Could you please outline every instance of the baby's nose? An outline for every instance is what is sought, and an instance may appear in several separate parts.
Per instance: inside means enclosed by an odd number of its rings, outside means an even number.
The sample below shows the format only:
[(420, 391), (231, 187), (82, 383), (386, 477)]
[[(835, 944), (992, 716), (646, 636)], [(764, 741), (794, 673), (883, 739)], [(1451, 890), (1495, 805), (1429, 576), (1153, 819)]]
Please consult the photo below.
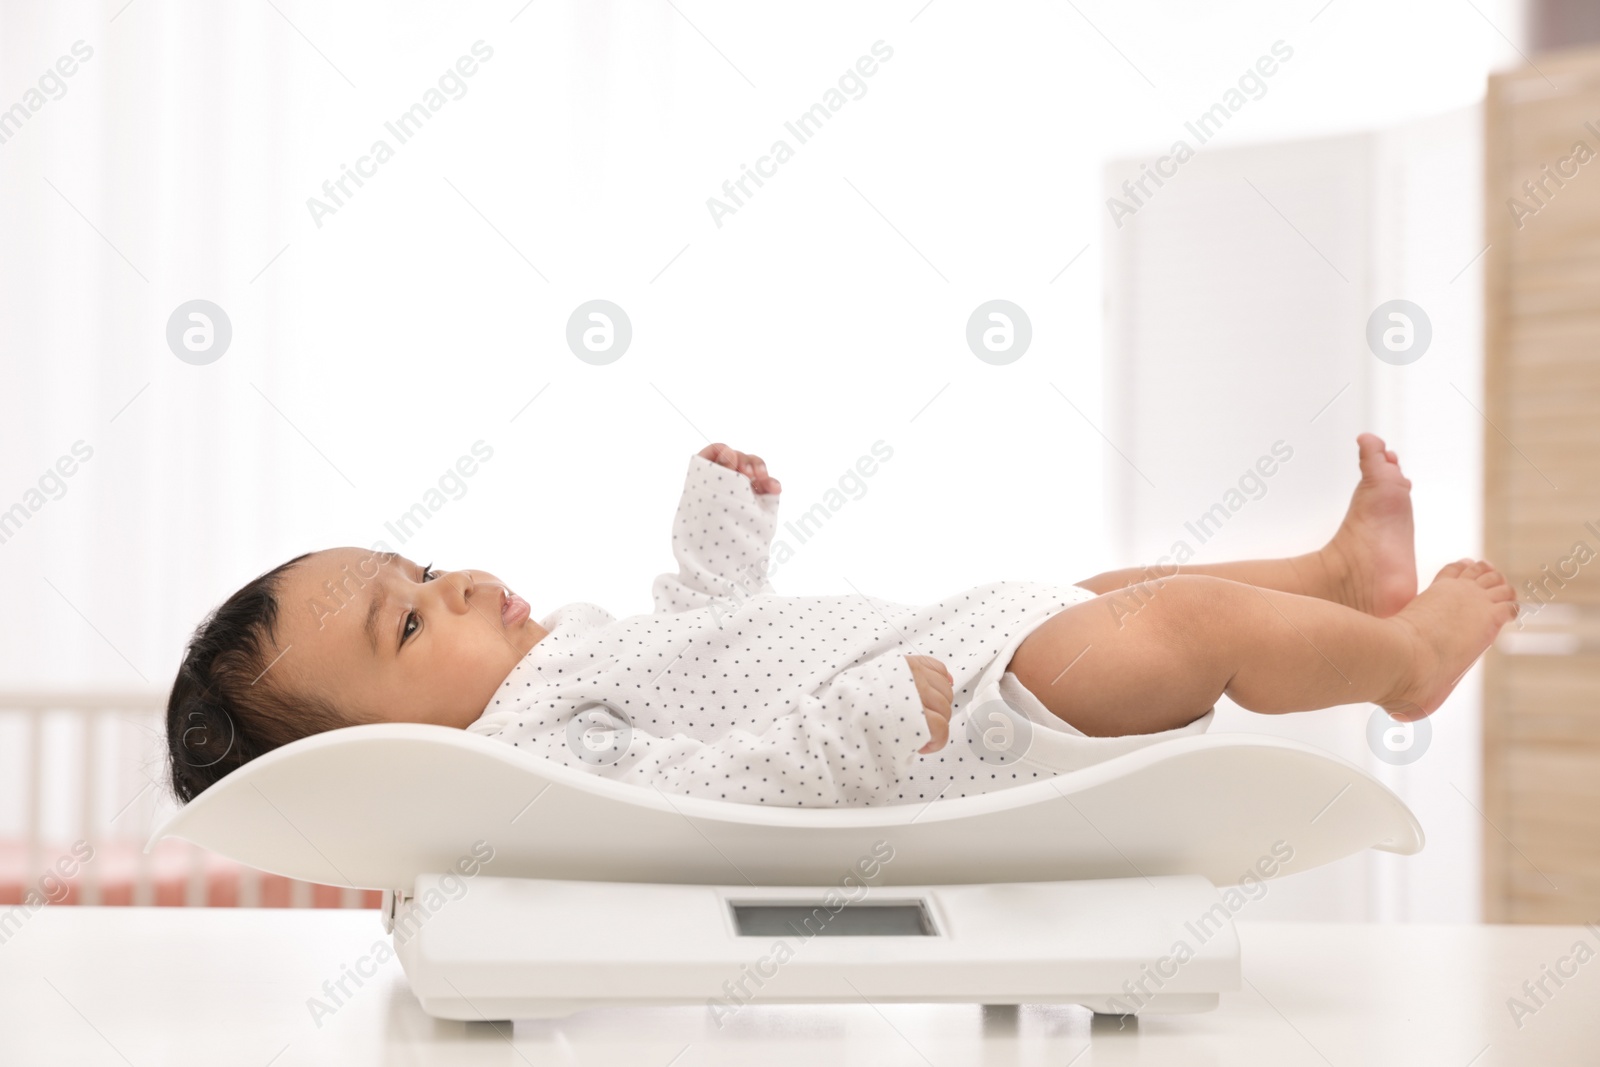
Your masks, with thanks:
[(443, 587), (449, 591), (443, 594), (450, 600), (460, 599), (463, 606), (471, 599), (475, 591), (475, 583), (470, 571), (447, 571), (442, 577)]

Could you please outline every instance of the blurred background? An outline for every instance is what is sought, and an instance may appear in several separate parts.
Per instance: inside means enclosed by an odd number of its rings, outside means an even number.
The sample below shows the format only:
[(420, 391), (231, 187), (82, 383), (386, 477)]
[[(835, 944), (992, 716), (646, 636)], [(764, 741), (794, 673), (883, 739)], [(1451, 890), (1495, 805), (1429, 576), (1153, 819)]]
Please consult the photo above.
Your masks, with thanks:
[[(785, 594), (865, 592), (916, 604), (996, 578), (1069, 582), (1188, 548), (1196, 561), (1298, 554), (1322, 545), (1338, 525), (1357, 477), (1355, 434), (1381, 433), (1414, 481), (1421, 580), (1463, 555), (1497, 562), (1526, 599), (1524, 618), (1429, 721), (1402, 730), (1365, 705), (1270, 719), (1224, 705), (1213, 728), (1293, 736), (1352, 760), (1399, 792), (1423, 822), (1429, 845), (1414, 858), (1370, 853), (1275, 883), (1244, 917), (1346, 921), (1579, 921), (1600, 907), (1600, 740), (1582, 544), (1600, 546), (1596, 331), (1600, 197), (1600, 19), (1580, 3), (1335, 0), (744, 5), (715, 0), (471, 3), (0, 3), (0, 352), (0, 576), (0, 902), (370, 906), (377, 895), (289, 884), (186, 849), (138, 852), (167, 811), (160, 709), (190, 630), (250, 577), (306, 550), (338, 544), (388, 547), (418, 562), (493, 570), (531, 600), (537, 618), (574, 599), (599, 603), (619, 617), (648, 610), (689, 456), (714, 439), (763, 456), (784, 485), (784, 515), (828, 514), (774, 579)], [(868, 480), (847, 475), (875, 446), (893, 453)]]

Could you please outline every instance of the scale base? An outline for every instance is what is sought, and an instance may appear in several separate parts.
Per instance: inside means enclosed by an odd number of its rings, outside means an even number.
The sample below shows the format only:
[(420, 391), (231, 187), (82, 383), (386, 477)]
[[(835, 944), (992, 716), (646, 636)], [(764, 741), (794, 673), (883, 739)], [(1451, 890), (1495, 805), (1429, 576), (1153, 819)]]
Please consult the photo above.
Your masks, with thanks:
[(393, 931), (397, 953), (424, 1011), (438, 1018), (467, 1021), (560, 1017), (593, 1007), (694, 1005), (707, 1009), (721, 1024), (748, 1005), (858, 1003), (1078, 1004), (1104, 1015), (1204, 1012), (1216, 1008), (1219, 993), (1240, 987), (1239, 946), (1230, 911), (1211, 882), (1199, 876), (937, 886), (767, 887), (564, 881), (480, 876), (469, 881), (420, 876), (412, 894), (394, 909)]

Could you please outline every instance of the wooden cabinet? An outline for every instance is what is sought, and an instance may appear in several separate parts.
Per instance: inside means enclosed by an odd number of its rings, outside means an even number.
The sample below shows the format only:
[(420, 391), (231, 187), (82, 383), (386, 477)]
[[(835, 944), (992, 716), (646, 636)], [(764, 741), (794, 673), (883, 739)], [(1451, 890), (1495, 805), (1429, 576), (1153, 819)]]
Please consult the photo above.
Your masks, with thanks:
[(1508, 627), (1484, 664), (1484, 919), (1491, 922), (1588, 923), (1600, 915), (1600, 49), (1536, 57), (1533, 67), (1491, 77), (1486, 101), (1485, 436), (1485, 557), (1504, 569), (1524, 605), (1524, 619)]

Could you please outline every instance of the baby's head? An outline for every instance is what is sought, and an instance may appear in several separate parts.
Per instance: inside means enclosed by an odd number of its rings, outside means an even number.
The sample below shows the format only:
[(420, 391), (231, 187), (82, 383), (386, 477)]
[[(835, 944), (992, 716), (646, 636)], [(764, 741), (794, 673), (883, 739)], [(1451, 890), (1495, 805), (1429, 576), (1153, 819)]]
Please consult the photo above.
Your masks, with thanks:
[(169, 772), (173, 792), (184, 804), (236, 767), (276, 747), (325, 730), (364, 723), (417, 722), (464, 728), (478, 718), (513, 667), (547, 633), (532, 617), (527, 604), (487, 571), (434, 571), (390, 552), (338, 548), (301, 555), (259, 576), (232, 595), (198, 626), (187, 648), (167, 705)]

